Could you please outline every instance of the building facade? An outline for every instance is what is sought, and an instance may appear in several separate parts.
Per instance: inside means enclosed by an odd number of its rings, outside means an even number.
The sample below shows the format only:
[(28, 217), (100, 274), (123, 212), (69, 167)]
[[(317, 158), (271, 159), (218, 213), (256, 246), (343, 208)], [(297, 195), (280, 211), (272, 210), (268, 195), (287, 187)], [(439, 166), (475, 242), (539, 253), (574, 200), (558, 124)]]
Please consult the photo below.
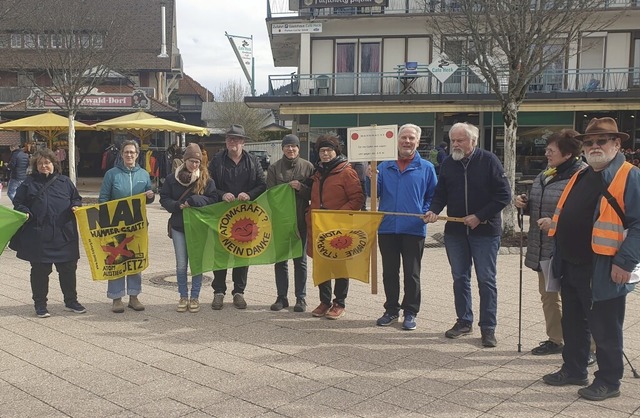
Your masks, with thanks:
[[(298, 73), (270, 76), (269, 92), (263, 96), (244, 98), (248, 106), (276, 108), (282, 117), (290, 117), (297, 135), (311, 144), (318, 135), (332, 131), (345, 138), (347, 128), (357, 126), (414, 123), (422, 126), (421, 151), (448, 139), (448, 130), (455, 122), (466, 121), (481, 127), (480, 145), (502, 157), (503, 143), (503, 119), (495, 96), (479, 73), (455, 51), (469, 47), (469, 39), (457, 33), (439, 40), (426, 22), (444, 10), (453, 10), (455, 0), (383, 0), (361, 1), (301, 0), (268, 0), (267, 23), (275, 65), (298, 67)], [(575, 46), (576, 54), (570, 54), (554, 63), (530, 84), (519, 114), (516, 172), (524, 176), (535, 176), (546, 164), (544, 153), (546, 138), (551, 132), (564, 128), (575, 128), (581, 132), (592, 117), (612, 116), (617, 120), (621, 131), (627, 132), (631, 138), (622, 146), (634, 150), (640, 146), (640, 48), (640, 3), (636, 0), (608, 0), (599, 12), (615, 18), (605, 31), (585, 34)], [(447, 71), (442, 64), (456, 67), (443, 82), (437, 71)], [(531, 7), (543, 7), (533, 0)]]

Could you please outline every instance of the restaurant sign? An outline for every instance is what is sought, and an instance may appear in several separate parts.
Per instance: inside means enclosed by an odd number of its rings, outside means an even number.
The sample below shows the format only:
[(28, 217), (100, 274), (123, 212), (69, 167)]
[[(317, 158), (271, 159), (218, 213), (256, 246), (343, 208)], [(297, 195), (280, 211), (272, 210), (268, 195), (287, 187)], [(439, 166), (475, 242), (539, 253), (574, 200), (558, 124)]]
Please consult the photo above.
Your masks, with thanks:
[[(106, 109), (111, 110), (122, 109), (127, 110), (150, 109), (150, 105), (151, 101), (144, 91), (140, 90), (135, 90), (130, 93), (119, 94), (117, 93), (102, 93), (92, 92), (79, 101), (79, 109)], [(66, 108), (62, 95), (56, 94), (51, 94), (47, 95), (39, 89), (33, 89), (26, 101), (26, 108), (37, 110)]]
[(388, 7), (388, 0), (300, 0), (300, 9), (309, 8), (330, 8), (359, 7), (377, 7), (381, 6)]

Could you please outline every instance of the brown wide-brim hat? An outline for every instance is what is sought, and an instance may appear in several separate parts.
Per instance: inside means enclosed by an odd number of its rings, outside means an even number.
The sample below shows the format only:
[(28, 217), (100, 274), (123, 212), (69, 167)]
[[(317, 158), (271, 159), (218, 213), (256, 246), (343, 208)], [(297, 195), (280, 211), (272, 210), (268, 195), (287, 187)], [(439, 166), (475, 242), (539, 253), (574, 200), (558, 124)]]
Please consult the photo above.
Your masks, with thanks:
[(619, 132), (618, 127), (616, 122), (613, 118), (607, 117), (602, 118), (592, 118), (587, 127), (584, 134), (578, 135), (574, 137), (577, 139), (582, 140), (590, 136), (599, 135), (611, 135), (616, 136), (624, 140), (630, 139), (628, 133)]
[(226, 136), (230, 136), (239, 137), (245, 139), (250, 139), (249, 137), (245, 135), (245, 130), (243, 126), (242, 125), (233, 124), (230, 128), (225, 134)]

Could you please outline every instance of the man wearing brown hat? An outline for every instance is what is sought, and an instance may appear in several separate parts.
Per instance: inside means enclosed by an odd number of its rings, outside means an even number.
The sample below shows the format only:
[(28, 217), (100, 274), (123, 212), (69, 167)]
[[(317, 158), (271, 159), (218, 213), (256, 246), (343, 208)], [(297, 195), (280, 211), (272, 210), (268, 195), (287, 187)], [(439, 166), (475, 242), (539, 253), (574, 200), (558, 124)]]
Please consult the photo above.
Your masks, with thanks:
[[(620, 153), (621, 141), (628, 139), (630, 135), (618, 131), (617, 122), (611, 118), (592, 118), (583, 135), (575, 137), (582, 140), (582, 149), (589, 166), (575, 174), (570, 180), (558, 202), (549, 233), (556, 240), (552, 266), (557, 277), (561, 277), (562, 323), (564, 341), (563, 364), (560, 370), (542, 377), (545, 383), (556, 386), (573, 385), (586, 386), (577, 393), (586, 400), (600, 401), (620, 395), (620, 381), (623, 375), (623, 330), (626, 296), (635, 286), (630, 280), (640, 261), (640, 188), (640, 169), (625, 161), (624, 155)], [(587, 366), (590, 344), (590, 333), (595, 341), (598, 366), (594, 381), (589, 385)]]
[[(254, 200), (267, 189), (264, 172), (257, 158), (244, 150), (244, 143), (247, 137), (243, 126), (234, 124), (226, 133), (225, 139), (226, 149), (216, 154), (210, 162), (208, 168), (211, 177), (215, 182), (221, 200), (229, 202), (237, 200), (243, 201)], [(234, 287), (232, 293), (234, 306), (239, 309), (245, 309), (247, 305), (244, 296), (247, 281), (248, 267), (236, 267), (231, 270)], [(214, 291), (214, 297), (211, 307), (215, 310), (223, 309), (223, 302), (226, 291), (226, 270), (213, 271), (214, 277), (212, 284)]]
[[(286, 183), (295, 190), (298, 230), (303, 244), (303, 252), (301, 257), (293, 259), (294, 271), (294, 281), (296, 301), (294, 308), (294, 312), (306, 312), (306, 301), (307, 259), (306, 254), (306, 236), (307, 228), (305, 218), (305, 212), (309, 205), (310, 193), (310, 187), (304, 182), (314, 174), (314, 167), (310, 162), (301, 158), (299, 154), (300, 148), (300, 140), (296, 135), (290, 134), (283, 137), (282, 142), (283, 157), (268, 168), (267, 177), (267, 188)], [(271, 310), (279, 311), (289, 306), (287, 295), (289, 282), (288, 275), (288, 260), (274, 264), (277, 295), (275, 303), (271, 305)]]

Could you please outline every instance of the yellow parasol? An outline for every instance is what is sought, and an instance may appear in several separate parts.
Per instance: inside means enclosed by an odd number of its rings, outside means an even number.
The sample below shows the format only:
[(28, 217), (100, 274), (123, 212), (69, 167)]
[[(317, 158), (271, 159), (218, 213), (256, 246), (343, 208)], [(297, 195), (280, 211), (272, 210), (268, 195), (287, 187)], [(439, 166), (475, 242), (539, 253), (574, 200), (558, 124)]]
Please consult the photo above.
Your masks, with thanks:
[[(69, 131), (69, 122), (68, 118), (56, 114), (50, 111), (47, 112), (7, 122), (0, 124), (0, 130), (27, 131), (31, 131), (36, 132), (46, 138), (48, 141), (49, 148), (52, 148), (52, 143), (55, 138), (61, 134)], [(93, 130), (95, 129), (91, 126), (78, 121), (74, 121), (75, 130)]]
[(97, 130), (122, 130), (129, 131), (138, 137), (142, 140), (146, 139), (154, 132), (166, 131), (170, 132), (179, 133), (192, 134), (202, 136), (210, 135), (207, 128), (177, 122), (157, 117), (144, 112), (136, 112), (134, 113), (94, 124), (93, 127)]

